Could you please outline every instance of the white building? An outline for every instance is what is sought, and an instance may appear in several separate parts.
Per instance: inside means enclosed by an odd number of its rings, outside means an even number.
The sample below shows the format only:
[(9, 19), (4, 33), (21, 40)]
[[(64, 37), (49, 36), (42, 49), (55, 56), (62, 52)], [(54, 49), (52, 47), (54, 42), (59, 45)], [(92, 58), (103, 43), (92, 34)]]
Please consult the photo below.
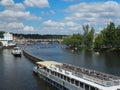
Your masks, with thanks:
[(0, 38), (0, 46), (8, 47), (9, 46), (14, 46), (15, 44), (13, 42), (13, 35), (8, 32), (7, 32), (3, 34), (3, 38)]

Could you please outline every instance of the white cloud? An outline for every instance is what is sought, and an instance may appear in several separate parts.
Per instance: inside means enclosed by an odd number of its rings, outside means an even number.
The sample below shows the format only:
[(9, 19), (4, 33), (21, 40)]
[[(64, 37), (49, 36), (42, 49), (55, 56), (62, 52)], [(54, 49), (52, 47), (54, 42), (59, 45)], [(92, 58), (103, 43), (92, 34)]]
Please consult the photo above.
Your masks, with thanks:
[(37, 7), (42, 8), (49, 7), (49, 3), (48, 0), (25, 0), (24, 3), (26, 6), (31, 7)]
[(2, 12), (0, 12), (0, 18), (1, 20), (9, 22), (10, 21), (15, 21), (28, 20), (41, 20), (41, 17), (37, 17), (33, 15), (31, 15), (29, 11), (25, 12), (21, 11), (16, 11), (18, 12), (10, 10), (9, 10), (5, 10)]
[(1, 0), (0, 3), (0, 5), (6, 6), (10, 6), (14, 5), (14, 1), (12, 0)]
[(26, 26), (22, 29), (25, 31), (34, 31), (35, 29), (31, 26)]
[(0, 3), (1, 6), (4, 6), (6, 10), (13, 10), (18, 11), (21, 10), (19, 11), (23, 10), (21, 11), (25, 10), (25, 6), (21, 3), (14, 3), (14, 1), (12, 0), (1, 0)]
[(8, 25), (7, 26), (12, 29), (22, 29), (24, 27), (23, 23), (11, 22), (13, 23), (8, 23)]
[(80, 3), (76, 5), (72, 5), (65, 10), (67, 14), (68, 13), (70, 14), (64, 18), (66, 19), (64, 20), (79, 21), (86, 23), (90, 23), (94, 25), (99, 25), (99, 24), (101, 25), (109, 23), (110, 21), (114, 21), (114, 22), (118, 23), (118, 20), (120, 23), (120, 13), (118, 13), (120, 9), (120, 4), (114, 1), (109, 1), (105, 2), (101, 2), (87, 3)]
[(49, 26), (64, 26), (65, 24), (61, 22), (57, 22), (50, 20), (43, 22), (44, 25)]
[(31, 26), (25, 25), (21, 22), (11, 22), (9, 23), (0, 23), (0, 29), (8, 32), (21, 33), (30, 33), (30, 32), (34, 33), (35, 30), (36, 32), (36, 29), (35, 28)]
[(51, 20), (46, 20), (48, 21), (44, 21), (43, 23), (46, 27), (47, 26), (60, 27), (73, 27), (78, 26), (80, 25), (76, 23), (71, 21), (58, 22)]
[(49, 31), (53, 33), (53, 30), (55, 34), (57, 31), (60, 35), (61, 33), (66, 34), (78, 33), (82, 32), (81, 29), (82, 31), (82, 26), (81, 25), (71, 21), (66, 21), (58, 22), (51, 20), (46, 20), (48, 21), (44, 21), (43, 24), (45, 28), (42, 29), (48, 33), (47, 31)]

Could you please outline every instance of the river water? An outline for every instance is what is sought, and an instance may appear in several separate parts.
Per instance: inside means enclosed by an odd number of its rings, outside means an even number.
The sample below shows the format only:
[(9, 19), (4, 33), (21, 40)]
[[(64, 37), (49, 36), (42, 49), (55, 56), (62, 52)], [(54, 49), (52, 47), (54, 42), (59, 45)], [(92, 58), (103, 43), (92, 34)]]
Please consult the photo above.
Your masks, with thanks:
[(32, 70), (35, 65), (23, 55), (22, 55), (21, 59), (20, 57), (14, 57), (11, 53), (11, 49), (0, 49), (0, 90), (56, 90), (56, 89), (45, 82), (33, 74)]
[[(28, 46), (27, 49), (30, 53), (38, 57), (43, 58), (49, 60), (53, 60), (59, 62), (72, 64), (81, 67), (83, 67), (96, 70), (99, 71), (109, 73), (115, 75), (120, 76), (120, 58), (119, 60), (120, 54), (99, 54), (99, 55), (92, 51), (81, 50), (78, 52), (74, 52), (70, 51), (72, 50), (66, 49), (61, 45), (57, 43), (43, 45), (38, 42), (38, 43), (31, 45)], [(35, 65), (35, 64), (22, 55), (22, 57), (21, 58), (17, 57), (14, 57), (11, 53), (11, 49), (0, 49), (0, 90), (55, 90), (55, 88), (51, 86), (36, 76), (32, 73), (32, 70)], [(21, 45), (20, 47), (22, 48), (23, 46)]]
[(35, 44), (28, 47), (30, 48), (26, 49), (32, 54), (36, 55), (35, 56), (43, 58), (47, 60), (53, 60), (59, 62), (72, 64), (80, 67), (83, 67), (95, 70), (102, 72), (103, 72), (115, 75), (120, 76), (120, 52), (119, 54), (115, 53), (107, 54), (97, 54), (93, 51), (87, 50), (81, 50), (77, 52), (72, 52), (71, 50), (67, 49), (66, 49), (61, 45), (57, 43), (51, 44), (45, 44), (47, 45), (40, 44), (39, 42)]

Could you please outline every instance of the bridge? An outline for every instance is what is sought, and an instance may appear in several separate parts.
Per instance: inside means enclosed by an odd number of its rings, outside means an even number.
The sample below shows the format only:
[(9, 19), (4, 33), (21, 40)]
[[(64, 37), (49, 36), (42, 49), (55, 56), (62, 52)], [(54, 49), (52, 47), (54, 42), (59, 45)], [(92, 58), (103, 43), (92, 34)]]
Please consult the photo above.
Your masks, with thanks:
[(57, 42), (61, 43), (62, 41), (62, 39), (17, 39), (14, 41), (21, 42)]

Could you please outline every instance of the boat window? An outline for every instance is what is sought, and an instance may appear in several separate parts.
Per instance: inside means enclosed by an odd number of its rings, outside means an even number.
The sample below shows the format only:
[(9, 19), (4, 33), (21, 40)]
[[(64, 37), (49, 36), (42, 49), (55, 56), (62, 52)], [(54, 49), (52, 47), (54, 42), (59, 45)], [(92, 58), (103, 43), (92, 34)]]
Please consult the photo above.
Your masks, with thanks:
[(71, 79), (71, 83), (74, 84), (74, 79)]
[(46, 70), (46, 67), (43, 68)]
[(70, 82), (70, 78), (68, 77), (67, 76), (67, 81)]
[(85, 84), (85, 90), (89, 90), (89, 85)]
[(57, 73), (55, 71), (55, 76), (57, 76)]
[(80, 83), (80, 86), (82, 89), (84, 84), (81, 82)]
[(96, 90), (95, 87), (93, 87), (91, 86), (90, 90)]
[(60, 76), (59, 72), (58, 74), (57, 72), (58, 78)]
[(53, 71), (49, 70), (50, 73)]
[(78, 86), (79, 86), (79, 81), (75, 80), (75, 85)]
[(49, 69), (47, 69), (47, 72), (49, 72)]
[(59, 76), (61, 79), (61, 74), (59, 72)]
[(54, 71), (51, 71), (51, 74), (54, 75)]
[(63, 79), (63, 75), (61, 73), (61, 79)]
[(64, 76), (64, 80), (66, 80), (66, 76)]

